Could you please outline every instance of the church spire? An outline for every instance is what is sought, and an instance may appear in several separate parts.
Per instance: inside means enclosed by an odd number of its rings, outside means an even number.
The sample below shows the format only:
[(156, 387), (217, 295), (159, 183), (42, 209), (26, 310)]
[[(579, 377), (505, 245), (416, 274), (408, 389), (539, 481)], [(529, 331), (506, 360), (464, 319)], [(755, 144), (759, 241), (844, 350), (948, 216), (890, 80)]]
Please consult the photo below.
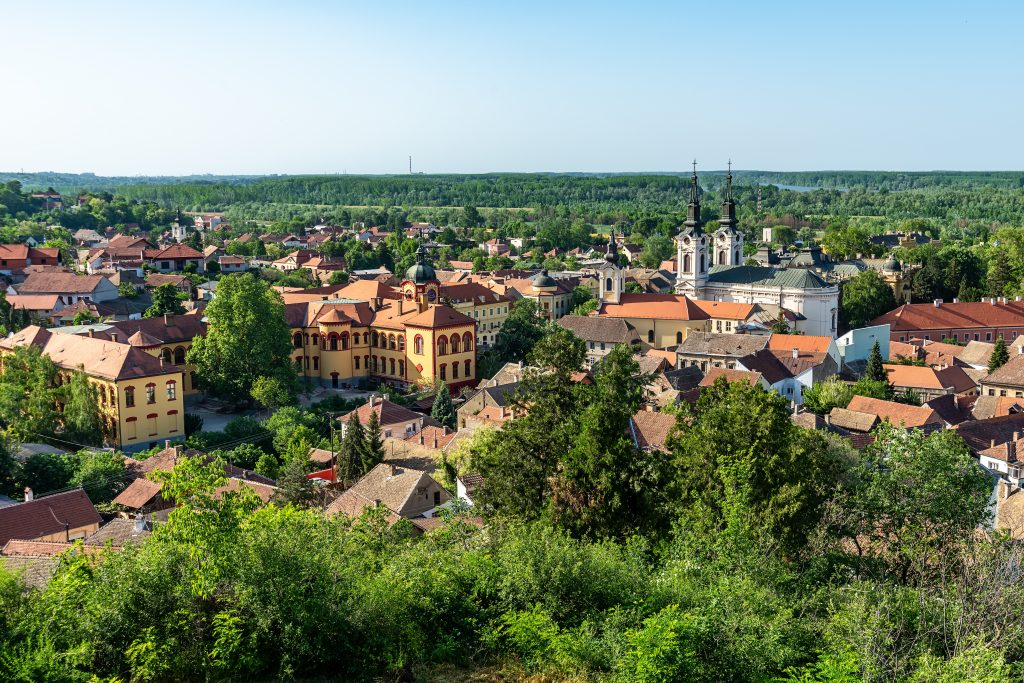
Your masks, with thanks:
[(611, 229), (605, 257), (606, 262), (614, 265), (618, 265), (619, 258), (615, 236), (614, 225)]
[(690, 197), (687, 212), (687, 218), (684, 224), (687, 230), (691, 232), (697, 233), (701, 232), (702, 224), (701, 217), (698, 180), (696, 169), (697, 162), (694, 158), (693, 165), (693, 173), (691, 177)]
[(721, 215), (719, 222), (721, 228), (735, 232), (737, 223), (736, 219), (735, 204), (733, 196), (731, 165), (731, 158), (728, 163), (728, 170), (725, 185), (723, 191), (723, 197)]

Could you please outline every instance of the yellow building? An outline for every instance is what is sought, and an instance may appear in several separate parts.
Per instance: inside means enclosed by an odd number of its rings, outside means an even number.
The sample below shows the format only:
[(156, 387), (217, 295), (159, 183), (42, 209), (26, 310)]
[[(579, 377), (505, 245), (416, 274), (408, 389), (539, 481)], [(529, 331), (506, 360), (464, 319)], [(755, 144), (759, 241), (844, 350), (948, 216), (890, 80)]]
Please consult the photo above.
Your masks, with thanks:
[(459, 312), (473, 318), (477, 325), (477, 339), (480, 347), (485, 348), (494, 343), (498, 334), (508, 315), (512, 303), (510, 298), (504, 294), (490, 289), (476, 282), (462, 282), (451, 284), (442, 284), (440, 294), (442, 301)]
[(395, 386), (426, 385), (439, 378), (454, 389), (475, 383), (476, 365), (476, 320), (440, 302), (440, 286), (433, 269), (424, 259), (425, 251), (421, 248), (417, 253), (417, 263), (408, 270), (397, 299), (379, 297), (364, 301), (325, 296), (323, 300), (286, 303), (286, 318), (292, 331), (293, 361), (303, 377), (331, 387), (359, 384), (369, 377)]
[(167, 441), (184, 439), (183, 372), (178, 367), (122, 341), (50, 331), (36, 326), (30, 326), (0, 342), (0, 349), (11, 350), (20, 346), (36, 346), (60, 368), (61, 381), (65, 381), (75, 371), (85, 372), (95, 389), (104, 425), (104, 442), (125, 452), (143, 450)]

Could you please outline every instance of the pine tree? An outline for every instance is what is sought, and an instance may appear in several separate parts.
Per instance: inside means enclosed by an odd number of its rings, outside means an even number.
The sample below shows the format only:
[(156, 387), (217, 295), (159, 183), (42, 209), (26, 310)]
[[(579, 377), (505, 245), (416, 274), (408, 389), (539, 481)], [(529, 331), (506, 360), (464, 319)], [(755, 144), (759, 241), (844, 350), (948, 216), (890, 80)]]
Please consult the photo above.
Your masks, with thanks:
[(1010, 267), (1008, 257), (1004, 249), (997, 249), (994, 253), (988, 269), (987, 279), (988, 295), (996, 297), (1003, 296), (1011, 279)]
[(1009, 360), (1009, 355), (1004, 338), (1001, 335), (997, 340), (994, 348), (992, 352), (987, 366), (990, 373), (1002, 366)]
[(449, 389), (447, 384), (442, 384), (435, 396), (431, 413), (431, 417), (443, 426), (454, 429), (456, 424), (456, 414)]
[[(278, 490), (274, 493), (273, 500), (283, 504), (291, 504), (301, 507), (307, 507), (311, 503), (313, 494), (312, 482), (307, 478), (308, 468), (308, 459), (304, 457), (289, 457), (280, 472), (277, 480)], [(308, 447), (303, 441), (302, 445), (306, 447), (308, 453)]]
[(376, 411), (372, 411), (368, 420), (365, 432), (362, 465), (362, 471), (364, 474), (368, 472), (376, 465), (384, 460), (384, 451), (381, 426)]
[(880, 350), (879, 342), (876, 340), (869, 355), (864, 377), (873, 381), (888, 381), (888, 376), (883, 366), (883, 362)]
[(353, 413), (346, 426), (337, 457), (338, 476), (344, 482), (354, 479), (361, 471), (365, 446), (365, 433), (357, 413)]

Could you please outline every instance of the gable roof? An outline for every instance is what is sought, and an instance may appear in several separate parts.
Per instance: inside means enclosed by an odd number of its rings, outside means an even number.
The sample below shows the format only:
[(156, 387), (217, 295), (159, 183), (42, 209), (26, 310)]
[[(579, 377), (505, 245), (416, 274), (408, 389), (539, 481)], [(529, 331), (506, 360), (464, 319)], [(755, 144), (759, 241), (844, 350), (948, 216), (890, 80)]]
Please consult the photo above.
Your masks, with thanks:
[(623, 293), (618, 304), (606, 302), (601, 304), (597, 315), (620, 318), (638, 318), (674, 320), (705, 320), (710, 317), (691, 299), (685, 295), (665, 294), (647, 294)]
[(631, 427), (636, 444), (641, 449), (662, 451), (668, 453), (666, 442), (668, 437), (677, 422), (675, 416), (665, 413), (642, 410), (634, 414), (631, 419)]
[(1012, 356), (1005, 364), (998, 368), (993, 372), (982, 378), (982, 382), (989, 384), (995, 384), (1011, 386), (1024, 386), (1024, 355), (1018, 354)]
[(951, 388), (956, 393), (972, 390), (976, 387), (975, 383), (959, 366), (952, 366), (942, 369), (938, 369), (926, 366), (920, 366), (885, 364), (883, 366), (887, 373), (889, 382), (898, 387), (903, 387), (940, 390)]
[(704, 387), (711, 386), (720, 377), (724, 377), (726, 382), (735, 382), (744, 381), (753, 386), (758, 385), (763, 377), (759, 372), (717, 367), (711, 367), (701, 380), (698, 386)]
[(425, 416), (410, 410), (387, 399), (376, 397), (371, 397), (372, 407), (369, 401), (364, 403), (354, 410), (338, 418), (340, 422), (347, 423), (354, 415), (358, 415), (359, 421), (365, 425), (369, 419), (371, 412), (375, 412), (382, 427), (391, 425), (400, 424), (416, 420), (423, 420)]
[(827, 353), (832, 341), (832, 337), (824, 336), (781, 334), (776, 333), (769, 336), (767, 348), (774, 351), (783, 351), (790, 352), (794, 349), (804, 352), (815, 353)]
[(32, 501), (11, 505), (0, 508), (0, 545), (4, 545), (13, 538), (30, 540), (75, 528), (100, 523), (101, 517), (82, 488), (66, 492), (37, 498)]
[(166, 259), (203, 259), (203, 254), (187, 245), (178, 243), (171, 245), (161, 249), (148, 249), (144, 251), (145, 258), (157, 260)]
[(432, 304), (424, 311), (408, 318), (403, 322), (408, 326), (432, 328), (471, 325), (476, 327), (476, 320), (448, 306)]
[(91, 294), (104, 282), (110, 284), (103, 275), (78, 275), (73, 273), (49, 271), (45, 272), (32, 272), (17, 288), (18, 294), (47, 294), (52, 293)]
[(886, 419), (895, 426), (902, 426), (906, 428), (915, 428), (930, 424), (938, 423), (941, 419), (932, 408), (925, 406), (916, 406), (857, 395), (855, 395), (847, 407), (848, 410), (875, 415), (884, 420)]
[(572, 332), (577, 336), (586, 341), (618, 344), (620, 343), (631, 344), (640, 342), (640, 338), (635, 328), (623, 319), (619, 318), (606, 318), (595, 316), (566, 315), (557, 320), (556, 324)]
[(767, 348), (769, 337), (758, 335), (745, 335), (722, 333), (709, 333), (700, 332), (688, 334), (676, 351), (681, 354), (697, 354), (720, 355), (740, 357), (755, 353)]
[(871, 431), (879, 421), (879, 417), (876, 414), (847, 409), (839, 407), (834, 407), (829, 414), (829, 424), (840, 428), (858, 432), (866, 433)]
[(389, 463), (379, 463), (327, 508), (327, 515), (343, 512), (352, 516), (350, 510), (357, 508), (360, 514), (363, 508), (375, 505), (377, 501), (393, 513), (401, 515), (409, 500), (426, 481), (433, 478), (424, 471), (402, 467)]
[(711, 318), (720, 319), (746, 320), (755, 310), (755, 304), (748, 304), (733, 302), (696, 300), (693, 302)]
[(892, 332), (922, 330), (965, 329), (997, 327), (1024, 327), (1024, 302), (1008, 301), (1003, 303), (975, 302), (965, 302), (933, 304), (904, 304), (870, 322), (869, 325), (890, 324)]
[(1024, 413), (1015, 413), (1010, 415), (998, 416), (986, 419), (964, 422), (954, 427), (957, 432), (976, 453), (989, 448), (994, 444), (998, 445), (1013, 440), (1013, 434), (1024, 432)]
[(963, 363), (970, 365), (983, 366), (987, 365), (996, 344), (992, 343), (972, 340), (968, 343), (956, 357)]

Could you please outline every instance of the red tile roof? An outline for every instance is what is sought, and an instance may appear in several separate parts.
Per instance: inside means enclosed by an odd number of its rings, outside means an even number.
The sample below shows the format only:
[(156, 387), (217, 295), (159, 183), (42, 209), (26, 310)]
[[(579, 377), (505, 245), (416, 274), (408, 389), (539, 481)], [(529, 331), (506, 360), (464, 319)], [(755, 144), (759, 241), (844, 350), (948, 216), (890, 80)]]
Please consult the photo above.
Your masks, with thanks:
[(914, 406), (857, 395), (853, 397), (846, 410), (878, 416), (881, 419), (886, 419), (895, 426), (902, 426), (906, 428), (914, 428), (921, 427), (927, 424), (938, 424), (942, 422), (938, 414), (931, 408), (924, 406)]
[(599, 310), (599, 315), (622, 318), (637, 318), (679, 320), (705, 320), (710, 317), (697, 303), (684, 295), (662, 294), (645, 294), (623, 293), (619, 304), (604, 303)]
[(944, 303), (937, 306), (933, 304), (905, 304), (871, 321), (869, 325), (890, 324), (892, 332), (901, 332), (923, 330), (963, 329), (1001, 327), (1020, 327), (1024, 330), (1024, 302), (1008, 301), (1004, 303), (974, 302)]
[(84, 490), (76, 489), (71, 491), (37, 498), (33, 501), (20, 503), (0, 508), (0, 544), (5, 544), (13, 538), (30, 540), (76, 528), (100, 523), (101, 518)]

